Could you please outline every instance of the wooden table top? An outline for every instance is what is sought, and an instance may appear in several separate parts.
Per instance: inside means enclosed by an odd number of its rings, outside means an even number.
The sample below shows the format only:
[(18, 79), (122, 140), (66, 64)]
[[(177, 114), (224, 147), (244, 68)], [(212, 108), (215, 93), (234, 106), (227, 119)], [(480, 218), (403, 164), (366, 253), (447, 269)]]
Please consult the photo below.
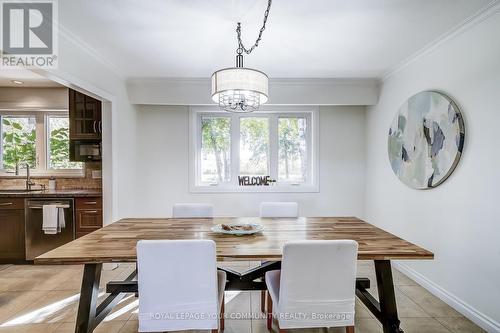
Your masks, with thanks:
[[(355, 217), (329, 217), (307, 218), (208, 218), (186, 219), (122, 219), (99, 230), (59, 247), (36, 258), (34, 263), (45, 264), (72, 264), (118, 262), (136, 262), (136, 244), (138, 240), (165, 239), (211, 239), (217, 243), (217, 260), (281, 260), (283, 243), (295, 240), (319, 240), (352, 239), (359, 243), (358, 260), (425, 259), (433, 259), (433, 253), (378, 228)], [(238, 236), (218, 234), (211, 231), (211, 226), (222, 223), (259, 223), (264, 225), (264, 231), (253, 235)]]

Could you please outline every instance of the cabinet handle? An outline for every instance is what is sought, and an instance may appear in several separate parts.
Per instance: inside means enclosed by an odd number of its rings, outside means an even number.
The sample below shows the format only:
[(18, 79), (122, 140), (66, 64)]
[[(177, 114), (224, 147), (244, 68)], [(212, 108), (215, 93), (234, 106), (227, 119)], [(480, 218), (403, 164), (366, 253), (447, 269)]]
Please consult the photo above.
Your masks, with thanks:
[(94, 210), (90, 211), (86, 211), (86, 213), (98, 213), (98, 211), (97, 210)]
[(93, 127), (94, 133), (97, 133), (96, 128), (96, 122), (94, 119), (93, 123)]
[(7, 202), (3, 203), (0, 203), (0, 206), (9, 206), (13, 204), (12, 202)]
[(98, 203), (95, 201), (88, 201), (84, 203), (88, 205), (94, 205)]
[(102, 135), (102, 121), (99, 121), (99, 127), (98, 125), (99, 129), (99, 131)]

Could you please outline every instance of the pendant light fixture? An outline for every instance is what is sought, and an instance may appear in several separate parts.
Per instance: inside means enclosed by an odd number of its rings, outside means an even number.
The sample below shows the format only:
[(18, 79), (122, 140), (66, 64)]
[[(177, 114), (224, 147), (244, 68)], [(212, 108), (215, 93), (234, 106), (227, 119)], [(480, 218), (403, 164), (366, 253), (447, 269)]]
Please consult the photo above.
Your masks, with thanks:
[(268, 97), (268, 77), (264, 72), (254, 69), (243, 67), (243, 52), (250, 54), (258, 45), (264, 32), (272, 1), (268, 0), (268, 5), (264, 15), (263, 23), (258, 36), (253, 46), (249, 49), (245, 48), (241, 39), (241, 24), (239, 21), (236, 28), (238, 45), (236, 59), (236, 67), (228, 68), (219, 70), (213, 73), (211, 80), (212, 86), (212, 100), (219, 105), (220, 109), (230, 112), (236, 112), (240, 113), (251, 112), (258, 110), (261, 104), (267, 103)]

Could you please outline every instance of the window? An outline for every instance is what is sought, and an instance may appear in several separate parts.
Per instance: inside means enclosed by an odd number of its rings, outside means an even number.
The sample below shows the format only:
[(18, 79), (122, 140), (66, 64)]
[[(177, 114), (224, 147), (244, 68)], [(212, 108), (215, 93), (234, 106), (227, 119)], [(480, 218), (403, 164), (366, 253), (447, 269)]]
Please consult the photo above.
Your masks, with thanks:
[(2, 159), (3, 169), (12, 170), (16, 169), (16, 164), (23, 163), (28, 163), (32, 169), (36, 164), (36, 149), (35, 144), (36, 142), (35, 117), (23, 116), (6, 116), (2, 118)]
[(225, 183), (231, 181), (230, 168), (230, 141), (230, 119), (227, 117), (219, 117), (205, 116), (201, 118), (201, 159), (200, 163), (201, 169), (201, 181), (205, 183)]
[(240, 146), (239, 150), (240, 154), (240, 175), (251, 176), (265, 176), (270, 174), (269, 159), (269, 119), (264, 117), (242, 117), (240, 120)]
[(69, 121), (68, 117), (56, 116), (48, 116), (47, 121), (48, 135), (48, 150), (47, 148), (48, 156), (48, 169), (54, 170), (63, 169), (82, 169), (82, 162), (73, 162), (69, 161)]
[(14, 111), (0, 113), (0, 131), (1, 135), (0, 156), (0, 175), (6, 176), (15, 174), (16, 167), (23, 170), (27, 163), (32, 169), (34, 175), (53, 175), (57, 174), (70, 175), (83, 175), (83, 162), (69, 162), (69, 123), (68, 114), (64, 112), (27, 112)]
[(278, 119), (278, 157), (279, 159), (278, 180), (289, 182), (305, 182), (307, 175), (307, 141), (306, 137), (307, 131), (307, 122), (305, 118), (301, 117), (287, 117)]
[(314, 129), (318, 116), (316, 109), (307, 111), (284, 109), (280, 111), (262, 111), (246, 114), (235, 114), (198, 108), (192, 108), (191, 113), (191, 154), (190, 189), (194, 192), (318, 192), (317, 150), (317, 136)]

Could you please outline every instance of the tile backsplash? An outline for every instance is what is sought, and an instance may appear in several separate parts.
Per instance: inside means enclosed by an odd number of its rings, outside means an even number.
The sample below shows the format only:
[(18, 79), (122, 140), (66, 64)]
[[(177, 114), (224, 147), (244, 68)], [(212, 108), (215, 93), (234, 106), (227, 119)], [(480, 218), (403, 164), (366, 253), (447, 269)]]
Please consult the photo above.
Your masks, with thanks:
[[(98, 178), (92, 178), (92, 171), (101, 170), (101, 162), (85, 162), (85, 177), (75, 178), (70, 178), (56, 177), (56, 189), (68, 190), (69, 189), (102, 189), (102, 179)], [(19, 188), (23, 188), (25, 185), (25, 178), (0, 178), (0, 189)], [(35, 176), (32, 180), (37, 184), (44, 184), (48, 189), (49, 176), (45, 177)]]

